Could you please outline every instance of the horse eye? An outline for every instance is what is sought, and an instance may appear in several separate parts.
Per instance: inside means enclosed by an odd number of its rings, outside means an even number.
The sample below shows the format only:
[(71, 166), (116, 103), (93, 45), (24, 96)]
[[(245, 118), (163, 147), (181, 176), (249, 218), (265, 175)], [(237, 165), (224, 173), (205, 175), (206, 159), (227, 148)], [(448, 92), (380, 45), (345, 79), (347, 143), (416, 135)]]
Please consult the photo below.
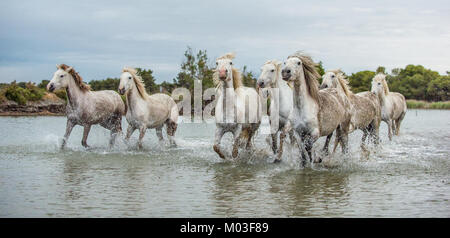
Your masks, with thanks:
[(381, 83), (378, 83), (378, 85), (381, 85)]
[(65, 75), (60, 75), (60, 78), (63, 78), (64, 76)]
[(274, 69), (272, 69), (271, 72), (274, 72)]
[(131, 75), (129, 78), (130, 79), (132, 79)]
[(232, 65), (232, 62), (230, 62), (230, 65)]
[(301, 62), (298, 62), (298, 65), (301, 65)]
[(218, 62), (216, 62), (216, 67), (218, 64)]
[(330, 76), (333, 78), (336, 76), (334, 75)]

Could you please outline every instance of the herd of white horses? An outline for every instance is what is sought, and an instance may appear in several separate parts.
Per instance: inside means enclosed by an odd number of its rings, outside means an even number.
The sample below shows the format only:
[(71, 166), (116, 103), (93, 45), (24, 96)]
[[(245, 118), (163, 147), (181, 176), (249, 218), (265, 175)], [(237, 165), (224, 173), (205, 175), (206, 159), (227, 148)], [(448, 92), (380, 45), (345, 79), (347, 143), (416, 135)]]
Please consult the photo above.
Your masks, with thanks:
[[(307, 161), (320, 163), (322, 159), (313, 153), (313, 144), (321, 137), (327, 136), (322, 152), (329, 154), (328, 146), (334, 132), (335, 135), (333, 154), (340, 143), (343, 153), (348, 153), (348, 135), (359, 128), (363, 133), (361, 148), (366, 151), (366, 139), (376, 146), (380, 143), (379, 134), (380, 121), (385, 121), (388, 126), (388, 134), (390, 141), (393, 135), (399, 135), (401, 123), (406, 113), (406, 100), (402, 94), (390, 92), (384, 74), (378, 73), (372, 80), (371, 91), (354, 94), (349, 87), (343, 71), (337, 70), (329, 70), (322, 76), (317, 72), (316, 66), (311, 57), (300, 52), (288, 56), (284, 63), (277, 60), (269, 60), (262, 66), (260, 75), (257, 81), (257, 89), (243, 86), (240, 73), (233, 65), (234, 53), (229, 53), (217, 58), (214, 79), (216, 87), (215, 114), (216, 129), (213, 149), (223, 160), (227, 157), (221, 145), (222, 136), (229, 131), (233, 134), (233, 139), (231, 156), (236, 159), (241, 149), (252, 150), (252, 139), (261, 125), (263, 100), (271, 99), (268, 114), (271, 125), (276, 127), (267, 139), (275, 156), (275, 162), (281, 161), (284, 141), (289, 134), (290, 144), (297, 144), (300, 152), (300, 157), (303, 167)], [(67, 94), (67, 124), (62, 146), (64, 148), (74, 126), (79, 125), (84, 127), (82, 146), (87, 147), (87, 138), (92, 125), (97, 124), (111, 131), (110, 146), (114, 145), (117, 136), (122, 133), (121, 122), (122, 116), (126, 115), (128, 126), (125, 138), (127, 142), (135, 130), (139, 130), (138, 148), (142, 148), (142, 141), (147, 129), (154, 128), (160, 142), (164, 140), (162, 129), (165, 125), (170, 145), (177, 146), (174, 137), (177, 127), (179, 112), (176, 102), (167, 94), (159, 93), (151, 95), (147, 94), (142, 79), (134, 68), (124, 68), (120, 77), (118, 92), (126, 97), (125, 104), (119, 94), (112, 90), (92, 91), (73, 68), (65, 64), (57, 65), (57, 69), (47, 87), (50, 92), (60, 89), (65, 89)], [(318, 80), (322, 77), (322, 85)]]

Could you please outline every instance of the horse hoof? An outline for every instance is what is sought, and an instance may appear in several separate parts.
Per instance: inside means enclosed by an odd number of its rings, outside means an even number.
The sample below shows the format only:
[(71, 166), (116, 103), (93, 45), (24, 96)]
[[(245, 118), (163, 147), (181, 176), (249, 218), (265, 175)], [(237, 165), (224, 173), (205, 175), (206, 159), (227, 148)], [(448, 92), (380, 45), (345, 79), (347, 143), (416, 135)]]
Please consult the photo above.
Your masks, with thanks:
[(276, 164), (278, 163), (281, 163), (281, 159), (276, 159), (272, 162)]

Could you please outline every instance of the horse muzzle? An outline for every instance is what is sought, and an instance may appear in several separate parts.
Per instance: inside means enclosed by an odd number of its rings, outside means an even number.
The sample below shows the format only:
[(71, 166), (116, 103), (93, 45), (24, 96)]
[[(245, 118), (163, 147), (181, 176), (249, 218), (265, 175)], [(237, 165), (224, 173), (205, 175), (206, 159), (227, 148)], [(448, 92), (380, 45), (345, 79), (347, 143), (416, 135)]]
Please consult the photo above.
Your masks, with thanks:
[(49, 92), (53, 92), (55, 89), (55, 87), (53, 83), (52, 83), (48, 85), (47, 89)]
[(283, 69), (282, 72), (282, 79), (286, 81), (290, 80), (291, 76), (291, 70), (289, 69)]
[(256, 85), (260, 88), (265, 88), (265, 86), (266, 86), (264, 82), (260, 82)]
[(118, 91), (120, 95), (124, 95), (125, 93), (125, 89), (123, 88), (119, 88)]

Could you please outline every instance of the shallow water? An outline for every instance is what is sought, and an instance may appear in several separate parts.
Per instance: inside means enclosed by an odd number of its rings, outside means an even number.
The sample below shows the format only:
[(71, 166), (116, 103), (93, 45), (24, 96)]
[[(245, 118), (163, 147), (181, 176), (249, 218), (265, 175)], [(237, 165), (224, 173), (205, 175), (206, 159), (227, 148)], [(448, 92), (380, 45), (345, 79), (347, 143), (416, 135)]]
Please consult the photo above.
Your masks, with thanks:
[[(249, 153), (242, 152), (237, 162), (223, 161), (212, 151), (215, 124), (180, 124), (176, 135), (179, 146), (174, 148), (158, 144), (154, 130), (147, 131), (142, 152), (136, 149), (137, 132), (133, 135), (130, 147), (120, 140), (115, 148), (108, 149), (109, 132), (98, 126), (92, 128), (88, 141), (92, 148), (87, 150), (81, 147), (82, 127), (75, 127), (65, 151), (59, 150), (60, 141), (65, 129), (66, 118), (62, 117), (0, 117), (0, 217), (233, 217), (431, 217), (450, 217), (450, 111), (428, 110), (409, 110), (403, 123), (401, 135), (388, 142), (386, 124), (382, 123), (381, 131), (382, 145), (377, 151), (372, 150), (368, 156), (363, 156), (359, 147), (361, 132), (350, 134), (351, 153), (347, 157), (338, 153), (320, 165), (309, 165), (304, 169), (300, 168), (297, 149), (288, 145), (281, 164), (270, 163), (273, 159), (262, 131), (258, 134), (254, 144), (257, 149)], [(224, 137), (223, 148), (230, 148), (231, 134)], [(324, 138), (316, 142), (316, 148), (322, 147)]]

